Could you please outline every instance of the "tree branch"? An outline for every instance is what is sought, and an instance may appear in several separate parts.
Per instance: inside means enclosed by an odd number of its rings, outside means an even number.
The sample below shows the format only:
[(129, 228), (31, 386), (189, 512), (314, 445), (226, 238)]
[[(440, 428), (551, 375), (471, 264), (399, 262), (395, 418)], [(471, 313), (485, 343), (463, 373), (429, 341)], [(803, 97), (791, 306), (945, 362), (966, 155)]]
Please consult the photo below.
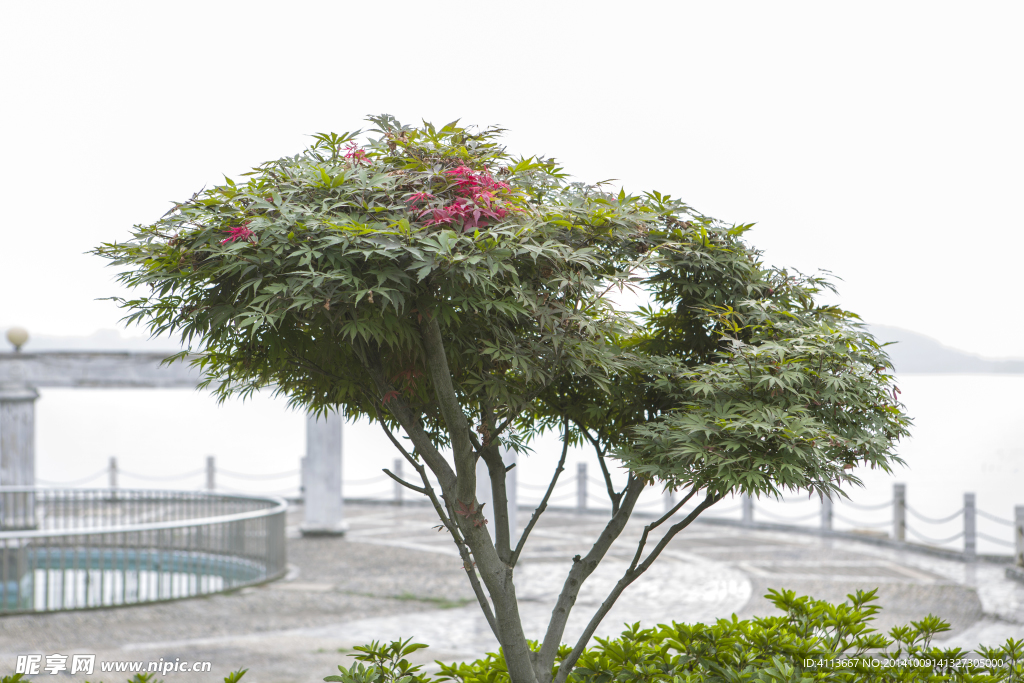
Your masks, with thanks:
[(416, 466), (418, 465), (411, 454), (410, 454), (395, 437), (382, 420), (378, 419), (377, 421), (380, 425), (382, 430), (392, 443), (401, 453), (404, 457)]
[[(435, 511), (445, 528), (450, 532), (459, 552), (475, 595), (495, 638), (500, 640), (497, 623), (490, 604), (476, 574), (471, 554), (461, 534), (458, 526), (451, 518), (451, 510), (446, 514), (432, 487), (426, 474), (426, 468), (400, 444), (383, 422), (378, 420), (381, 425), (382, 429), (391, 441), (418, 473), (424, 486), (420, 488), (409, 485), (404, 482), (400, 482), (422, 493), (428, 497), (434, 507)], [(390, 477), (391, 473), (385, 470)]]
[(317, 374), (333, 379), (343, 379), (343, 378), (322, 368), (317, 364), (304, 357), (299, 356), (289, 349), (288, 354), (293, 363)]
[(662, 517), (645, 527), (640, 540), (638, 543), (638, 547), (629, 568), (630, 571), (636, 568), (650, 533), (671, 517), (694, 496), (698, 489), (695, 484), (686, 496), (671, 509), (665, 513)]
[(469, 428), (468, 431), (469, 438), (477, 452), (479, 453), (483, 447), (480, 441), (473, 432), (471, 428)]
[[(415, 448), (438, 478), (442, 491), (454, 490), (456, 483), (456, 473), (452, 471), (451, 467), (434, 445), (430, 438), (418, 423), (417, 417), (399, 393), (388, 402), (387, 409), (396, 419), (411, 439)], [(353, 347), (381, 396), (386, 396), (390, 393), (395, 393), (386, 378), (380, 356), (371, 348), (359, 348), (353, 341)], [(399, 444), (399, 449), (405, 451)]]
[(518, 561), (519, 557), (532, 530), (545, 510), (549, 499), (556, 485), (561, 472), (563, 471), (569, 445), (568, 432), (568, 423), (566, 419), (564, 422), (563, 441), (563, 449), (558, 464), (555, 469), (552, 479), (546, 492), (537, 508), (535, 510), (530, 520), (518, 542), (515, 550), (510, 560), (509, 564), (514, 568)]
[(570, 612), (583, 583), (592, 573), (626, 525), (637, 499), (645, 487), (645, 482), (632, 473), (625, 489), (623, 502), (617, 513), (613, 515), (585, 558), (578, 555), (573, 558), (573, 565), (566, 579), (552, 614), (542, 646), (536, 660), (535, 671), (551, 671)]
[(495, 616), (476, 571), (475, 563), (471, 552), (455, 520), (455, 513), (450, 504), (445, 500), (448, 515), (446, 516), (440, 503), (431, 491), (431, 500), (440, 518), (451, 533), (459, 551), (464, 563), (464, 567), (478, 601), (483, 611), (494, 636), (501, 643), (502, 639), (499, 624)]
[[(719, 501), (722, 497), (709, 493), (704, 500), (683, 520), (671, 527), (644, 561), (636, 566), (636, 559), (618, 582), (589, 623), (572, 651), (560, 664), (558, 673), (553, 683), (564, 683), (601, 622), (626, 587), (644, 573), (677, 533), (688, 526), (702, 511)], [(652, 529), (670, 516), (667, 514), (645, 530), (645, 539), (648, 529)], [(677, 510), (681, 504), (672, 509)]]
[(590, 435), (589, 431), (577, 423), (581, 431), (588, 440), (594, 446), (605, 483), (607, 492), (611, 501), (613, 514), (617, 512), (622, 496), (621, 492), (615, 492), (605, 458), (598, 439)]
[(388, 476), (401, 485), (409, 489), (424, 495), (426, 495), (426, 489), (419, 487), (407, 482), (391, 472), (391, 471), (385, 468), (382, 471)]
[[(510, 566), (511, 552), (511, 538), (510, 519), (508, 511), (507, 474), (500, 452), (500, 445), (487, 439), (487, 443), (479, 452), (487, 467), (493, 510), (495, 547), (500, 561)], [(489, 402), (484, 398), (481, 407), (482, 418), (487, 429), (493, 429), (495, 424), (495, 416)]]
[(440, 327), (435, 313), (424, 316), (420, 326), (426, 361), (426, 366), (434, 388), (438, 406), (446, 424), (452, 448), (456, 468), (456, 498), (466, 504), (476, 501), (475, 453), (469, 435), (469, 424), (463, 411), (453, 384)]

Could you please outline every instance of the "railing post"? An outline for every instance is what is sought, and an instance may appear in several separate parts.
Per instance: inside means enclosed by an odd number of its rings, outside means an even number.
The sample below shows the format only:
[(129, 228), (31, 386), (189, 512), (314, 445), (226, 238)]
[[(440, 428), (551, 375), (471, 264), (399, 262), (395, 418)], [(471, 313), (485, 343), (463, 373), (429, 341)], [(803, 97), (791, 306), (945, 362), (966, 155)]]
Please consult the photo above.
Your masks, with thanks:
[(976, 557), (977, 552), (976, 513), (976, 497), (974, 493), (964, 493), (964, 554), (966, 559), (973, 561)]
[(1015, 509), (1014, 536), (1015, 536), (1015, 557), (1016, 565), (1020, 567), (1024, 567), (1024, 505), (1017, 505)]
[(585, 512), (587, 508), (587, 465), (584, 461), (577, 464), (577, 504), (576, 506), (577, 512)]
[(821, 531), (831, 531), (833, 527), (833, 502), (829, 496), (824, 496), (821, 501)]
[(901, 483), (896, 483), (893, 487), (893, 536), (896, 541), (906, 541), (906, 485)]
[[(400, 506), (403, 504), (403, 491), (404, 487), (396, 481), (394, 483), (394, 501), (395, 505)], [(403, 462), (404, 458), (395, 458), (393, 462), (393, 472), (398, 478), (403, 478)]]
[(215, 481), (215, 456), (209, 455), (206, 459), (206, 490), (211, 492), (215, 491), (216, 486)]
[(744, 526), (752, 526), (754, 522), (754, 502), (752, 497), (748, 494), (744, 494), (741, 496), (742, 516), (741, 521)]
[(117, 461), (116, 457), (112, 456), (109, 458), (108, 479), (108, 484), (110, 489), (115, 490), (118, 488), (118, 474)]

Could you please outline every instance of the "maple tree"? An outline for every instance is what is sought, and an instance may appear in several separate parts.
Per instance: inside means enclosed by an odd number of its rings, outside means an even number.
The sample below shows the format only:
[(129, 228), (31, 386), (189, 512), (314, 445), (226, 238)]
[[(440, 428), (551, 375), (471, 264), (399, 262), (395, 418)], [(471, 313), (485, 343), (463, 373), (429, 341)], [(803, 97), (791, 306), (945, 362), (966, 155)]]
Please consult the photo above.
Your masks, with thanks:
[[(511, 157), (497, 141), (502, 130), (402, 125), (390, 116), (371, 117), (376, 137), (359, 143), (359, 133), (320, 134), (304, 153), (259, 165), (242, 183), (231, 179), (181, 202), (154, 224), (137, 226), (129, 241), (104, 244), (95, 251), (123, 268), (121, 282), (150, 290), (142, 297), (122, 301), (129, 322), (144, 322), (153, 333), (180, 333), (214, 390), (224, 397), (273, 386), (298, 406), (315, 411), (331, 409), (377, 421), (420, 478), (402, 484), (428, 497), (463, 558), (470, 582), (516, 683), (563, 682), (613, 602), (699, 514), (730, 493), (773, 494), (785, 489), (842, 496), (842, 486), (859, 483), (853, 465), (889, 468), (908, 422), (895, 396), (887, 357), (852, 314), (814, 299), (828, 282), (765, 266), (743, 239), (748, 226), (724, 225), (657, 191), (635, 196), (570, 181), (552, 159)], [(613, 505), (609, 520), (586, 556), (574, 558), (538, 650), (531, 650), (519, 616), (514, 573), (523, 550), (550, 497), (570, 444), (593, 446)], [(642, 491), (652, 483), (683, 492), (675, 508), (646, 526), (633, 562), (566, 657), (558, 657), (568, 616), (581, 587), (624, 528)], [(508, 521), (506, 468), (499, 449), (525, 447), (524, 441), (544, 429), (559, 429), (565, 446), (545, 496), (516, 542)], [(647, 290), (655, 306), (636, 312), (619, 310), (610, 294), (629, 286)], [(486, 517), (477, 498), (477, 461), (485, 463), (495, 509)], [(629, 472), (625, 487), (615, 487), (608, 469), (612, 459)], [(667, 531), (648, 549), (650, 535), (667, 523)], [(692, 512), (676, 515), (693, 499)]]

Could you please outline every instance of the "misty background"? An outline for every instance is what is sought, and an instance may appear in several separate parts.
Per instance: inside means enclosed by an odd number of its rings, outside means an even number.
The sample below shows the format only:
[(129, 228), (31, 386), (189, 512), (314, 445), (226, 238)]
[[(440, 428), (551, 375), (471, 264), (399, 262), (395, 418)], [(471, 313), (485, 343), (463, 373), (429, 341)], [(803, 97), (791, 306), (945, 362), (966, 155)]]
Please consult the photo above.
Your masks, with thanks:
[[(856, 499), (869, 504), (889, 498), (894, 481), (907, 481), (910, 505), (936, 517), (961, 507), (963, 491), (976, 491), (980, 509), (1009, 518), (1024, 480), (1024, 332), (1018, 266), (1024, 243), (1019, 197), (1024, 181), (1023, 5), (1015, 2), (708, 3), (614, 2), (289, 2), (240, 1), (155, 3), (58, 1), (0, 4), (0, 197), (0, 331), (19, 324), (33, 335), (24, 352), (54, 349), (149, 349), (155, 346), (118, 324), (122, 313), (107, 297), (127, 295), (91, 248), (128, 237), (131, 226), (156, 220), (175, 201), (269, 159), (300, 152), (316, 132), (356, 130), (367, 114), (390, 113), (402, 121), (505, 126), (510, 152), (554, 156), (577, 181), (613, 180), (629, 192), (658, 189), (728, 223), (758, 223), (746, 236), (772, 265), (833, 273), (840, 292), (830, 300), (861, 315), (890, 350), (914, 432), (898, 449), (909, 466), (891, 475), (867, 471)], [(218, 405), (207, 395), (189, 391), (44, 390), (37, 404), (37, 474), (42, 481), (69, 482), (94, 474), (116, 455), (125, 471), (153, 477), (200, 470), (208, 453), (225, 469), (258, 474), (294, 470), (303, 448), (303, 416), (269, 395)], [(391, 447), (375, 429), (357, 423), (346, 428), (345, 478), (369, 478), (391, 463)], [(521, 469), (523, 481), (543, 479), (553, 465), (541, 441)], [(156, 482), (124, 477), (123, 485), (201, 486), (201, 477)], [(251, 482), (267, 491), (298, 483)]]

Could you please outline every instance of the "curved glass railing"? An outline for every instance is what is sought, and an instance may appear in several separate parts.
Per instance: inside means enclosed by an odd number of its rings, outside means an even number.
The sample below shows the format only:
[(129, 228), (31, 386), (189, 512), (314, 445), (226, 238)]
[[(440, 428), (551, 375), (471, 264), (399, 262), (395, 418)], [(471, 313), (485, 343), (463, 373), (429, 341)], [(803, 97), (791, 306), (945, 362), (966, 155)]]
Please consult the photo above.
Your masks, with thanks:
[(213, 494), (198, 492), (96, 489), (53, 489), (22, 487), (0, 487), (0, 613), (70, 610), (148, 603), (222, 592), (279, 578), (286, 572), (285, 527), (286, 502), (274, 497)]

